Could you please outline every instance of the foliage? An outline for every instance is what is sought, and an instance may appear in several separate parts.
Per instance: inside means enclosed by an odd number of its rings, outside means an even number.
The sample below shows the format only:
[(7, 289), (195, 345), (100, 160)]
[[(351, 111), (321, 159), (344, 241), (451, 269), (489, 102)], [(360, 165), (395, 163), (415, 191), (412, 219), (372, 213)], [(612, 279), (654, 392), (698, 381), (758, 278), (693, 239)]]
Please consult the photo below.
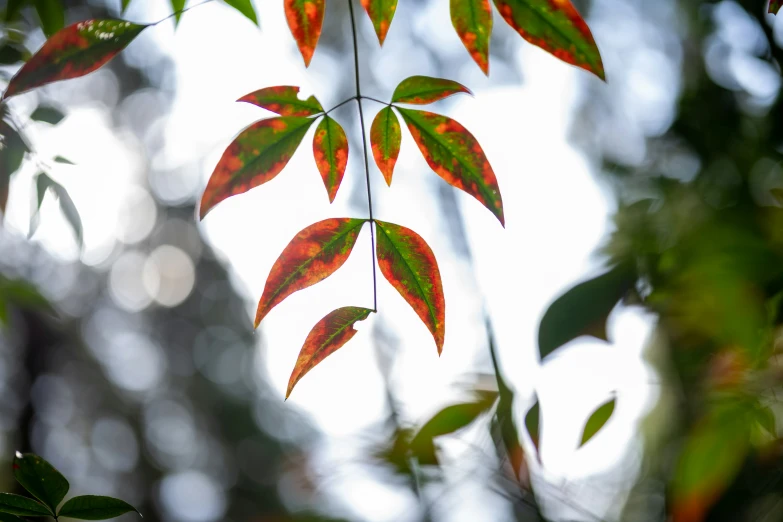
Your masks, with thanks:
[(73, 497), (60, 506), (70, 487), (66, 478), (48, 462), (34, 454), (17, 453), (13, 462), (14, 477), (35, 499), (8, 493), (0, 493), (0, 519), (4, 522), (22, 522), (22, 517), (39, 517), (43, 516), (64, 517), (85, 520), (104, 520), (114, 518), (129, 512), (137, 512), (131, 505), (119, 499), (104, 496), (88, 495)]

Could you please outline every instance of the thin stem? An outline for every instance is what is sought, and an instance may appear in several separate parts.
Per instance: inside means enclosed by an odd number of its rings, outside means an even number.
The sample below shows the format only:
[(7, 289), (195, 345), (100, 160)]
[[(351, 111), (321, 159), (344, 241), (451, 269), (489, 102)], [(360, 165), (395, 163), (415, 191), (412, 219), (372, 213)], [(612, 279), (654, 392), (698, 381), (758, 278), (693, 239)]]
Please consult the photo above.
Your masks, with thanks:
[(356, 95), (351, 97), (341, 102), (324, 113), (324, 114), (328, 114), (333, 111), (342, 106), (352, 101), (357, 99)]
[(354, 55), (356, 97), (359, 112), (363, 149), (368, 202), (368, 206), (371, 235), (373, 286), (373, 312), (377, 312), (377, 279), (375, 261), (375, 221), (373, 216), (371, 190), (369, 168), (368, 151), (365, 125), (361, 100), (359, 60), (358, 49), (356, 24), (352, 0), (348, 0), (348, 4), (351, 24)]
[(366, 99), (388, 106), (392, 106), (392, 104), (391, 103), (382, 101), (372, 97), (366, 96), (361, 96), (361, 98)]
[(178, 16), (182, 14), (191, 9), (204, 5), (213, 1), (214, 0), (205, 0), (201, 2), (184, 8), (178, 11), (176, 11), (162, 19), (158, 21), (149, 25), (155, 26), (173, 17)]

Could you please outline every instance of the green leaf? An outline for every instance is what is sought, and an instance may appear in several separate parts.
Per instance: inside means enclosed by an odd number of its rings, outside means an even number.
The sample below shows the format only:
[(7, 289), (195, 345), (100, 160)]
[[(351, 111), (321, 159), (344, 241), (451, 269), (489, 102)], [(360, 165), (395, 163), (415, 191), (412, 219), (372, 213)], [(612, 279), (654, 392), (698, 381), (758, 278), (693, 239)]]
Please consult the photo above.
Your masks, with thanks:
[(298, 357), (295, 367), (290, 377), (286, 395), (286, 400), (300, 379), (328, 356), (347, 343), (358, 332), (352, 327), (356, 322), (365, 320), (373, 311), (369, 309), (349, 306), (332, 311), (315, 325), (307, 337)]
[(266, 281), (264, 290), (258, 306), (255, 321), (256, 328), (270, 310), (293, 293), (318, 283), (333, 273), (343, 265), (351, 253), (365, 220), (348, 218), (330, 218), (311, 225), (300, 231), (289, 243), (275, 262)]
[(546, 311), (539, 325), (538, 340), (540, 356), (542, 360), (561, 346), (574, 339), (583, 335), (588, 335), (607, 341), (606, 322), (609, 314), (623, 296), (634, 287), (636, 280), (635, 270), (628, 264), (620, 264), (600, 276), (574, 286), (554, 301)]
[(489, 75), (489, 47), (493, 24), (490, 0), (450, 0), (450, 11), (452, 24), (465, 47), (473, 59), (485, 74)]
[(251, 0), (224, 0), (226, 4), (232, 7), (238, 11), (246, 17), (256, 25), (259, 25), (258, 19)]
[(29, 150), (21, 136), (7, 121), (0, 119), (0, 213), (5, 213), (11, 176), (19, 169), (26, 154)]
[(42, 47), (19, 71), (12, 79), (4, 95), (5, 98), (57, 81), (80, 77), (96, 70), (106, 63), (129, 44), (138, 34), (148, 26), (135, 24), (119, 20), (100, 20), (92, 19), (76, 23), (59, 31), (47, 40)]
[(432, 103), (443, 99), (455, 94), (462, 93), (472, 94), (467, 88), (457, 82), (451, 80), (424, 76), (412, 76), (399, 83), (392, 96), (392, 103), (404, 103), (422, 105)]
[(580, 444), (580, 447), (587, 443), (591, 439), (603, 428), (613, 413), (616, 405), (616, 399), (614, 398), (598, 408), (588, 419), (583, 431)]
[[(37, 191), (37, 211), (40, 207), (47, 190), (51, 190), (59, 202), (60, 208), (64, 216), (73, 230), (77, 244), (81, 247), (83, 243), (83, 229), (81, 220), (78, 211), (66, 189), (61, 185), (52, 179), (46, 173), (39, 173), (35, 179)], [(31, 237), (38, 225), (36, 212), (31, 219), (31, 229), (29, 233)]]
[(58, 155), (53, 158), (54, 161), (58, 163), (70, 165), (75, 165), (75, 163), (64, 157)]
[(133, 506), (119, 499), (105, 496), (86, 495), (72, 498), (65, 503), (58, 514), (58, 517), (66, 517), (84, 520), (102, 520), (114, 518), (129, 512), (138, 512)]
[(16, 515), (25, 516), (49, 516), (52, 512), (46, 506), (32, 499), (18, 495), (7, 493), (0, 493), (0, 512)]
[(370, 19), (379, 41), (380, 45), (383, 45), (391, 23), (395, 14), (397, 5), (397, 0), (362, 0), (362, 4)]
[(44, 32), (47, 37), (51, 37), (55, 33), (63, 28), (65, 23), (65, 12), (61, 0), (33, 0), (37, 12)]
[(30, 54), (22, 44), (6, 41), (2, 41), (0, 44), (0, 65), (12, 65), (24, 61), (29, 58)]
[(35, 121), (48, 123), (54, 125), (60, 123), (65, 116), (60, 110), (52, 106), (40, 105), (35, 109), (30, 118)]
[(385, 107), (378, 112), (372, 123), (370, 131), (370, 141), (374, 159), (388, 186), (392, 185), (391, 184), (394, 168), (399, 154), (401, 143), (401, 130), (399, 120), (390, 107)]
[(296, 86), (274, 86), (261, 89), (248, 94), (237, 100), (239, 102), (247, 102), (283, 116), (298, 116), (302, 117), (315, 115), (325, 112), (319, 101), (312, 95), (305, 100), (300, 99), (298, 95), (300, 88)]
[(525, 416), (525, 422), (526, 428), (536, 449), (537, 457), (540, 463), (540, 437), (541, 433), (540, 420), (540, 404), (537, 397), (534, 397), (534, 404)]
[(504, 216), (501, 195), (494, 172), (480, 145), (473, 135), (458, 122), (445, 116), (425, 111), (398, 108), (421, 152), (430, 167), (449, 184), (470, 194), (492, 212), (500, 222), (504, 226)]
[(295, 152), (314, 119), (298, 117), (277, 117), (258, 121), (242, 131), (226, 150), (214, 170), (201, 199), (199, 215), (201, 219), (216, 205), (229, 197), (240, 194), (269, 181), (280, 173)]
[(376, 220), (376, 255), (381, 273), (409, 304), (431, 332), (436, 344), (439, 355), (442, 351), (445, 335), (445, 301), (439, 269), (434, 254), (423, 238), (410, 229), (394, 224)]
[(311, 60), (321, 34), (325, 8), (325, 0), (284, 0), (286, 18), (290, 29), (304, 60), (305, 66), (309, 66)]
[(605, 73), (600, 54), (589, 28), (569, 0), (494, 0), (495, 5), (505, 21), (527, 41), (539, 47), (566, 62), (591, 72), (605, 81)]
[(172, 11), (174, 13), (175, 27), (177, 26), (179, 22), (182, 15), (181, 11), (185, 8), (186, 0), (169, 0)]
[(31, 310), (42, 310), (53, 314), (55, 311), (45, 297), (42, 296), (36, 287), (27, 281), (21, 280), (8, 279), (4, 277), (0, 277), (0, 301), (21, 308)]
[(769, 6), (768, 12), (773, 14), (777, 14), (783, 6), (783, 0), (771, 0)]
[[(0, 522), (25, 522), (25, 520), (21, 518), (14, 515), (9, 514), (0, 512)], [(6, 321), (0, 317), (0, 322), (5, 323)]]
[(347, 137), (342, 127), (332, 118), (327, 115), (322, 119), (315, 132), (313, 140), (313, 151), (316, 164), (324, 183), (331, 204), (333, 202), (342, 180), (346, 169), (349, 151)]
[(63, 475), (44, 459), (34, 454), (22, 454), (17, 452), (13, 462), (14, 475), (17, 481), (29, 492), (47, 506), (54, 512), (69, 490), (69, 484)]
[(22, 8), (28, 0), (8, 0), (7, 5), (5, 11), (5, 21), (8, 22), (15, 20), (18, 16)]
[(131, 0), (122, 0), (121, 7), (121, 13), (124, 14), (131, 2)]

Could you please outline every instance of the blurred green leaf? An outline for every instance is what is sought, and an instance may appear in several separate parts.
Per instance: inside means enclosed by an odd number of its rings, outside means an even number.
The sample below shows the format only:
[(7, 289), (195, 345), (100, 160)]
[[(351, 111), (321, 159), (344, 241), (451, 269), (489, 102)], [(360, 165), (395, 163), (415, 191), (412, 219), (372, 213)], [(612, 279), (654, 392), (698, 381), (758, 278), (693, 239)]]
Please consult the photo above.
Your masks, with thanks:
[(133, 506), (119, 499), (105, 496), (86, 495), (72, 498), (66, 502), (58, 513), (58, 517), (67, 517), (85, 520), (102, 520), (114, 518), (129, 512), (138, 512)]
[(51, 514), (49, 509), (42, 504), (32, 499), (18, 495), (7, 493), (0, 493), (0, 512), (24, 516), (47, 516)]
[(16, 19), (27, 0), (8, 0), (8, 2), (5, 11), (5, 21), (8, 22)]
[(124, 14), (131, 2), (131, 0), (122, 0), (121, 7), (121, 13)]
[[(36, 176), (37, 200), (37, 210), (39, 210), (47, 190), (51, 190), (56, 197), (59, 203), (61, 211), (71, 227), (75, 235), (76, 240), (79, 246), (83, 245), (83, 230), (81, 218), (76, 207), (66, 189), (45, 173), (41, 172)], [(38, 224), (31, 221), (31, 227)], [(65, 163), (71, 163), (66, 160), (58, 162)], [(34, 231), (32, 229), (30, 236)], [(58, 161), (56, 157), (54, 161)]]
[(45, 105), (39, 105), (34, 111), (30, 117), (31, 119), (35, 121), (48, 123), (54, 125), (60, 123), (65, 116), (60, 110), (54, 107)]
[(53, 160), (58, 163), (71, 165), (75, 165), (75, 163), (64, 157), (57, 155)]
[(534, 395), (534, 404), (525, 416), (525, 422), (526, 428), (531, 438), (536, 449), (536, 454), (540, 463), (540, 455), (539, 451), (540, 447), (540, 404), (537, 397)]
[(234, 8), (241, 13), (258, 26), (259, 24), (257, 16), (253, 6), (250, 0), (225, 0), (225, 3)]
[(587, 443), (590, 440), (601, 430), (613, 414), (617, 400), (613, 398), (598, 408), (589, 418), (584, 428), (580, 443), (580, 447)]
[(0, 512), (0, 522), (26, 522), (21, 518), (17, 516), (5, 513)]
[(47, 38), (51, 36), (64, 27), (65, 23), (65, 12), (61, 0), (33, 0), (37, 12), (42, 25), (42, 28)]
[(2, 41), (0, 44), (0, 65), (12, 65), (24, 61), (29, 58), (30, 54), (22, 44), (6, 41)]
[(174, 12), (175, 27), (177, 26), (180, 20), (182, 14), (181, 11), (185, 8), (186, 0), (169, 0), (172, 10), (173, 14)]
[(25, 489), (42, 502), (55, 514), (57, 507), (69, 490), (69, 484), (63, 475), (44, 459), (34, 454), (25, 454), (17, 453), (13, 462), (14, 475), (16, 479)]
[(636, 274), (629, 264), (621, 264), (595, 278), (576, 285), (558, 298), (550, 305), (540, 322), (538, 338), (540, 356), (542, 360), (561, 346), (580, 336), (588, 335), (607, 341), (606, 322), (609, 314), (623, 296), (635, 286)]

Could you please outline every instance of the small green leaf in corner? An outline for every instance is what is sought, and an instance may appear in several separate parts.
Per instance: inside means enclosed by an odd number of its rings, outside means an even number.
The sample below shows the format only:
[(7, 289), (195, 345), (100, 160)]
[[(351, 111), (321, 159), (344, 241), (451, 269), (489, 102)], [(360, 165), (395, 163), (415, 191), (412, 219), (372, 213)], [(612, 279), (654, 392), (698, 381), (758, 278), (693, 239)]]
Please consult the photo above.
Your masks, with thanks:
[(16, 480), (31, 494), (43, 503), (54, 513), (57, 507), (69, 490), (69, 483), (61, 473), (43, 458), (33, 454), (24, 454), (17, 452), (13, 462), (13, 469)]
[(133, 506), (119, 499), (105, 496), (86, 495), (72, 498), (66, 502), (58, 513), (58, 517), (66, 517), (84, 520), (104, 520), (114, 518), (129, 512), (138, 512)]
[(59, 155), (55, 157), (52, 160), (58, 163), (70, 165), (75, 165), (75, 163), (64, 157)]
[(541, 461), (540, 454), (540, 436), (541, 432), (540, 419), (540, 404), (538, 398), (534, 395), (534, 404), (525, 416), (525, 422), (526, 428), (536, 449), (536, 454), (539, 461)]
[(616, 398), (613, 398), (601, 406), (590, 416), (584, 428), (579, 447), (581, 447), (594, 437), (604, 426), (613, 414), (616, 404)]

